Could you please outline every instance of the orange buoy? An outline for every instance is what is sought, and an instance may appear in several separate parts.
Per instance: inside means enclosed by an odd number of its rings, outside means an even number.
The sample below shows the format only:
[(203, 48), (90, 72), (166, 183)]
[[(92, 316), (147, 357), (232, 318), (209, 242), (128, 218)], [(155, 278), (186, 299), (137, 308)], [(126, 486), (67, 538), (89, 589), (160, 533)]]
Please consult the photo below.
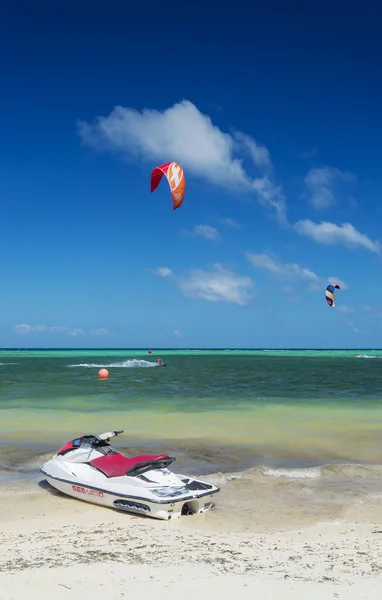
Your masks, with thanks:
[(148, 351), (148, 354), (152, 354), (152, 350), (150, 348)]
[(104, 368), (102, 368), (98, 373), (99, 377), (103, 379), (108, 378), (109, 374), (108, 370)]

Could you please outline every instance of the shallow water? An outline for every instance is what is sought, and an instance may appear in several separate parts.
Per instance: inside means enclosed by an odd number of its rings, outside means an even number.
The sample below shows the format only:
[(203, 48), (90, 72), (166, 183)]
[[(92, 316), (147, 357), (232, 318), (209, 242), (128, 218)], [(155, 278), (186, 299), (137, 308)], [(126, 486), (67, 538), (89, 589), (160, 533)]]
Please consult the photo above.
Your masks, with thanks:
[[(0, 471), (25, 467), (30, 457), (42, 453), (52, 453), (65, 441), (83, 433), (96, 433), (112, 429), (124, 429), (125, 435), (118, 440), (121, 446), (152, 450), (159, 447), (178, 453), (179, 464), (204, 472), (239, 470), (258, 465), (288, 468), (341, 463), (359, 463), (382, 464), (382, 351), (363, 350), (359, 352), (361, 360), (355, 358), (355, 351), (211, 351), (161, 350), (149, 355), (143, 350), (21, 351), (0, 351)], [(111, 376), (103, 382), (97, 374), (100, 367), (107, 367)], [(159, 355), (167, 364), (167, 368), (157, 368), (155, 362)]]

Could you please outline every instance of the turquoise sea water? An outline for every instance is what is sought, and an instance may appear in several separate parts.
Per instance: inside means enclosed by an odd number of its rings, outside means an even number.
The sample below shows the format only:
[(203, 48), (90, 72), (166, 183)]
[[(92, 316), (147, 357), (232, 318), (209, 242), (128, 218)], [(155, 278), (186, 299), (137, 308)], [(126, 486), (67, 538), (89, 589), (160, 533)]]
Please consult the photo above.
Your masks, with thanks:
[[(35, 447), (37, 451), (53, 451), (68, 439), (83, 433), (98, 433), (112, 429), (125, 430), (123, 444), (152, 448), (155, 444), (178, 450), (221, 468), (226, 463), (237, 467), (264, 464), (296, 466), (341, 462), (382, 463), (382, 350), (360, 350), (357, 359), (353, 350), (156, 350), (150, 355), (144, 350), (20, 350), (0, 350), (0, 446), (5, 457), (11, 448)], [(100, 380), (97, 373), (101, 367), (106, 367), (110, 374), (108, 380)], [(158, 368), (154, 363), (159, 356), (165, 361), (167, 368)]]

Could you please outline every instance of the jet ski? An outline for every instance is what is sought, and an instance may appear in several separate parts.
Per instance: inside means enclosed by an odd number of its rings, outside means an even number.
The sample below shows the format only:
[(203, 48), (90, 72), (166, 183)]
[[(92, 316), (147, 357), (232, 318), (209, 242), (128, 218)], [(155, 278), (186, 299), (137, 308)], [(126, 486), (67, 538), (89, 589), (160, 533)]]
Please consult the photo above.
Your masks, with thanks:
[(38, 469), (44, 475), (51, 486), (69, 496), (122, 511), (168, 520), (191, 514), (204, 513), (213, 507), (213, 496), (221, 490), (214, 485), (185, 475), (175, 474), (168, 468), (176, 459), (166, 454), (128, 457), (122, 455), (109, 443), (110, 439), (124, 432), (113, 431), (95, 435), (83, 435), (72, 440), (59, 449), (55, 455)]

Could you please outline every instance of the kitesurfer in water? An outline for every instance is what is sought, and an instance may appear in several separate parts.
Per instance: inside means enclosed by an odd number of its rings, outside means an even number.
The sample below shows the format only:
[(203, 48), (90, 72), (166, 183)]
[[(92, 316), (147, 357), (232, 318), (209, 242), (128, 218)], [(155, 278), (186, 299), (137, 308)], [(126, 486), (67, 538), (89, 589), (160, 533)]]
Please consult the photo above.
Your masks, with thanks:
[(162, 359), (158, 358), (157, 361), (157, 365), (160, 366), (164, 366)]

